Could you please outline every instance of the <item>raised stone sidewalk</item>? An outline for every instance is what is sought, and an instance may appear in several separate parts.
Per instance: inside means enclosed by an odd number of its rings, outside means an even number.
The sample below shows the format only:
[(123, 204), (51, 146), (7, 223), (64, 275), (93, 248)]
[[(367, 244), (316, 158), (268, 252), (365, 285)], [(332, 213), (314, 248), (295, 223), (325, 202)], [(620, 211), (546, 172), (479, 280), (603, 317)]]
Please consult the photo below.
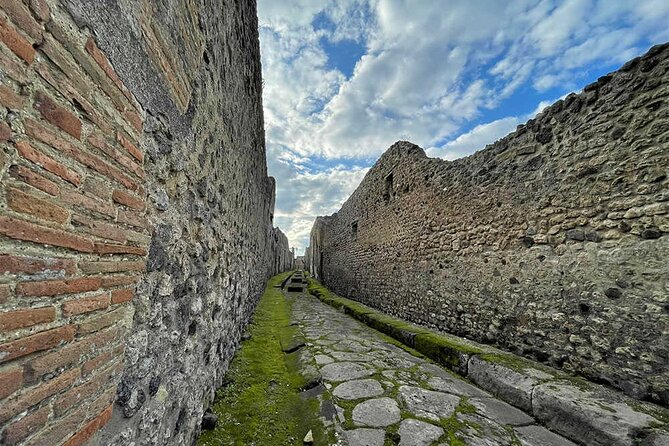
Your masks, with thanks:
[[(629, 399), (618, 392), (577, 379), (560, 372), (497, 350), (461, 339), (437, 334), (387, 317), (359, 304), (331, 294), (321, 286), (310, 289), (331, 305), (295, 288), (287, 295), (292, 302), (294, 320), (304, 335), (305, 349), (313, 355), (317, 370), (335, 405), (336, 414), (333, 418), (343, 444), (354, 446), (414, 445), (527, 446), (590, 445), (597, 446), (668, 446), (667, 409)], [(378, 328), (394, 337), (386, 336), (368, 325)], [(422, 351), (426, 357), (404, 344)], [(361, 323), (350, 316), (366, 321)]]

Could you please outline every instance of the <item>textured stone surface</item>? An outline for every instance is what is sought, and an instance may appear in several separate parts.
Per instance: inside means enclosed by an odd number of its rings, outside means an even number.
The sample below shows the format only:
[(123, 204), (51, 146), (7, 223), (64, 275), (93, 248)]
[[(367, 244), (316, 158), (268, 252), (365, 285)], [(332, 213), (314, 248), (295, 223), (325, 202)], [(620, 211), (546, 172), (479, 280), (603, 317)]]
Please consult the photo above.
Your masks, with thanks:
[(335, 292), (403, 319), (502, 348), (611, 385), (637, 397), (669, 405), (669, 344), (661, 339), (669, 323), (666, 281), (669, 271), (666, 255), (669, 250), (668, 137), (669, 45), (663, 45), (590, 86), (587, 90), (558, 101), (512, 133), (467, 158), (450, 161), (428, 158), (422, 149), (405, 141), (393, 145), (369, 171), (360, 185), (334, 216), (317, 218), (312, 231), (307, 263), (318, 279)]
[(438, 439), (444, 434), (444, 430), (437, 426), (419, 420), (407, 419), (401, 422), (399, 430), (400, 440), (399, 446), (428, 446)]
[(509, 425), (516, 426), (524, 425), (533, 423), (534, 419), (522, 411), (514, 407), (503, 401), (492, 398), (471, 398), (469, 401), (482, 415)]
[(568, 381), (547, 383), (539, 386), (534, 390), (533, 407), (534, 416), (548, 427), (562, 434), (585, 444), (601, 446), (620, 446), (638, 443), (651, 434), (651, 428), (659, 424), (659, 420), (651, 415), (654, 411), (648, 408), (644, 409), (643, 403), (628, 399), (623, 399), (609, 392), (601, 394), (599, 390), (590, 390), (578, 387)]
[[(513, 429), (516, 424), (535, 424), (534, 419), (503, 402), (492, 398), (489, 394), (443, 368), (394, 345), (394, 341), (345, 314), (307, 294), (288, 293), (292, 298), (293, 322), (298, 325), (307, 341), (303, 349), (311, 351), (315, 357), (322, 354), (335, 362), (317, 364), (323, 376), (334, 372), (344, 382), (324, 383), (336, 410), (335, 431), (352, 446), (395, 444), (409, 445), (448, 444), (458, 440), (464, 444), (477, 446), (514, 445)], [(372, 378), (342, 377), (340, 370), (352, 370), (372, 375)], [(361, 362), (348, 362), (353, 352)], [(348, 351), (350, 345), (357, 345), (358, 352)]]
[(383, 388), (379, 382), (373, 379), (366, 379), (362, 380), (358, 380), (348, 381), (341, 384), (334, 388), (333, 395), (346, 400), (350, 400), (373, 397), (381, 395), (383, 392)]
[(351, 430), (345, 432), (345, 436), (348, 446), (384, 446), (385, 432), (379, 429), (360, 428)]
[(400, 421), (400, 410), (396, 401), (390, 398), (385, 397), (383, 398), (371, 399), (360, 403), (353, 409), (352, 418), (355, 424), (374, 427), (385, 427)]
[(576, 444), (540, 426), (532, 425), (534, 426), (525, 426), (514, 428), (516, 435), (522, 446), (574, 446)]
[(545, 380), (552, 378), (553, 376), (539, 370), (525, 369), (521, 372), (505, 366), (501, 364), (495, 364), (473, 356), (469, 362), (468, 373), (468, 377), (478, 385), (517, 407), (530, 411), (532, 408), (532, 392), (536, 385)]
[(372, 371), (364, 366), (356, 363), (344, 362), (340, 362), (336, 363), (328, 364), (321, 368), (321, 373), (324, 379), (330, 381), (341, 381), (352, 380), (368, 376), (372, 374)]

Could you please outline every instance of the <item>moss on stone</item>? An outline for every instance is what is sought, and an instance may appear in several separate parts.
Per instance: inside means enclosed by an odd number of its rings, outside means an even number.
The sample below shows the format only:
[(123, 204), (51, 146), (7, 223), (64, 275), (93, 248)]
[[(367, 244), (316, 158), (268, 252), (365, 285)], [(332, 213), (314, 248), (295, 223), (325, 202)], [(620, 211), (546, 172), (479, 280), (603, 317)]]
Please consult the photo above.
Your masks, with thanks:
[(216, 430), (204, 432), (196, 443), (201, 446), (247, 445), (254, 444), (268, 446), (301, 445), (304, 437), (309, 430), (313, 431), (316, 444), (329, 444), (332, 440), (319, 419), (319, 401), (314, 398), (304, 398), (299, 392), (305, 381), (297, 368), (296, 361), (288, 361), (281, 347), (281, 341), (290, 330), (290, 306), (280, 289), (274, 288), (286, 278), (286, 272), (271, 279), (258, 305), (253, 321), (248, 328), (252, 338), (244, 342), (234, 358), (226, 375), (229, 385), (218, 390), (213, 410), (220, 417)]

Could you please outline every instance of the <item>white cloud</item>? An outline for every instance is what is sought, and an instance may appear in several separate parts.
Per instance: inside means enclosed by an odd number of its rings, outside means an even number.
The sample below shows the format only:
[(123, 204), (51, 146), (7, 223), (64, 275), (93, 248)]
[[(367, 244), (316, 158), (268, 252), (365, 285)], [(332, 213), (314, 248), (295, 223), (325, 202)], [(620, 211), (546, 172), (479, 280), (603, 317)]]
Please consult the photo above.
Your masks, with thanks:
[[(669, 3), (665, 0), (547, 0), (418, 2), (414, 0), (258, 0), (264, 84), (264, 107), (270, 169), (278, 179), (277, 220), (292, 242), (302, 244), (310, 226), (309, 218), (334, 211), (361, 178), (362, 160), (352, 172), (334, 165), (341, 159), (366, 160), (377, 157), (393, 142), (404, 138), (430, 149), (429, 153), (450, 158), (466, 155), (514, 129), (525, 117), (511, 116), (482, 124), (459, 136), (459, 129), (497, 107), (521, 89), (533, 89), (539, 93), (560, 88), (564, 93), (581, 87), (591, 66), (618, 64), (646, 50), (647, 42), (669, 40)], [(357, 62), (351, 77), (334, 68), (322, 46), (324, 38), (335, 44), (346, 39), (356, 41), (365, 48), (365, 55)], [(286, 197), (290, 194), (315, 202), (296, 207)], [(332, 160), (319, 168), (311, 165), (315, 159)], [(313, 26), (319, 20), (325, 25)]]

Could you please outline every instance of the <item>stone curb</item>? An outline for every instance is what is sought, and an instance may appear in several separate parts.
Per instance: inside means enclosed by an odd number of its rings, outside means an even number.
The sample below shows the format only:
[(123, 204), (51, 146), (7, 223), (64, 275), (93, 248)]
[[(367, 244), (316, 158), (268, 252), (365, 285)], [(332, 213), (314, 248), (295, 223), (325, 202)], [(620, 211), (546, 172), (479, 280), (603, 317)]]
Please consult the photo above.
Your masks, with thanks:
[(384, 314), (355, 301), (335, 295), (313, 279), (308, 279), (308, 292), (317, 298), (373, 328), (416, 350), (432, 360), (469, 379), (502, 400), (526, 412), (552, 430), (581, 445), (588, 446), (669, 446), (669, 410), (657, 405), (633, 399), (620, 392), (544, 365), (492, 347), (418, 326)]

